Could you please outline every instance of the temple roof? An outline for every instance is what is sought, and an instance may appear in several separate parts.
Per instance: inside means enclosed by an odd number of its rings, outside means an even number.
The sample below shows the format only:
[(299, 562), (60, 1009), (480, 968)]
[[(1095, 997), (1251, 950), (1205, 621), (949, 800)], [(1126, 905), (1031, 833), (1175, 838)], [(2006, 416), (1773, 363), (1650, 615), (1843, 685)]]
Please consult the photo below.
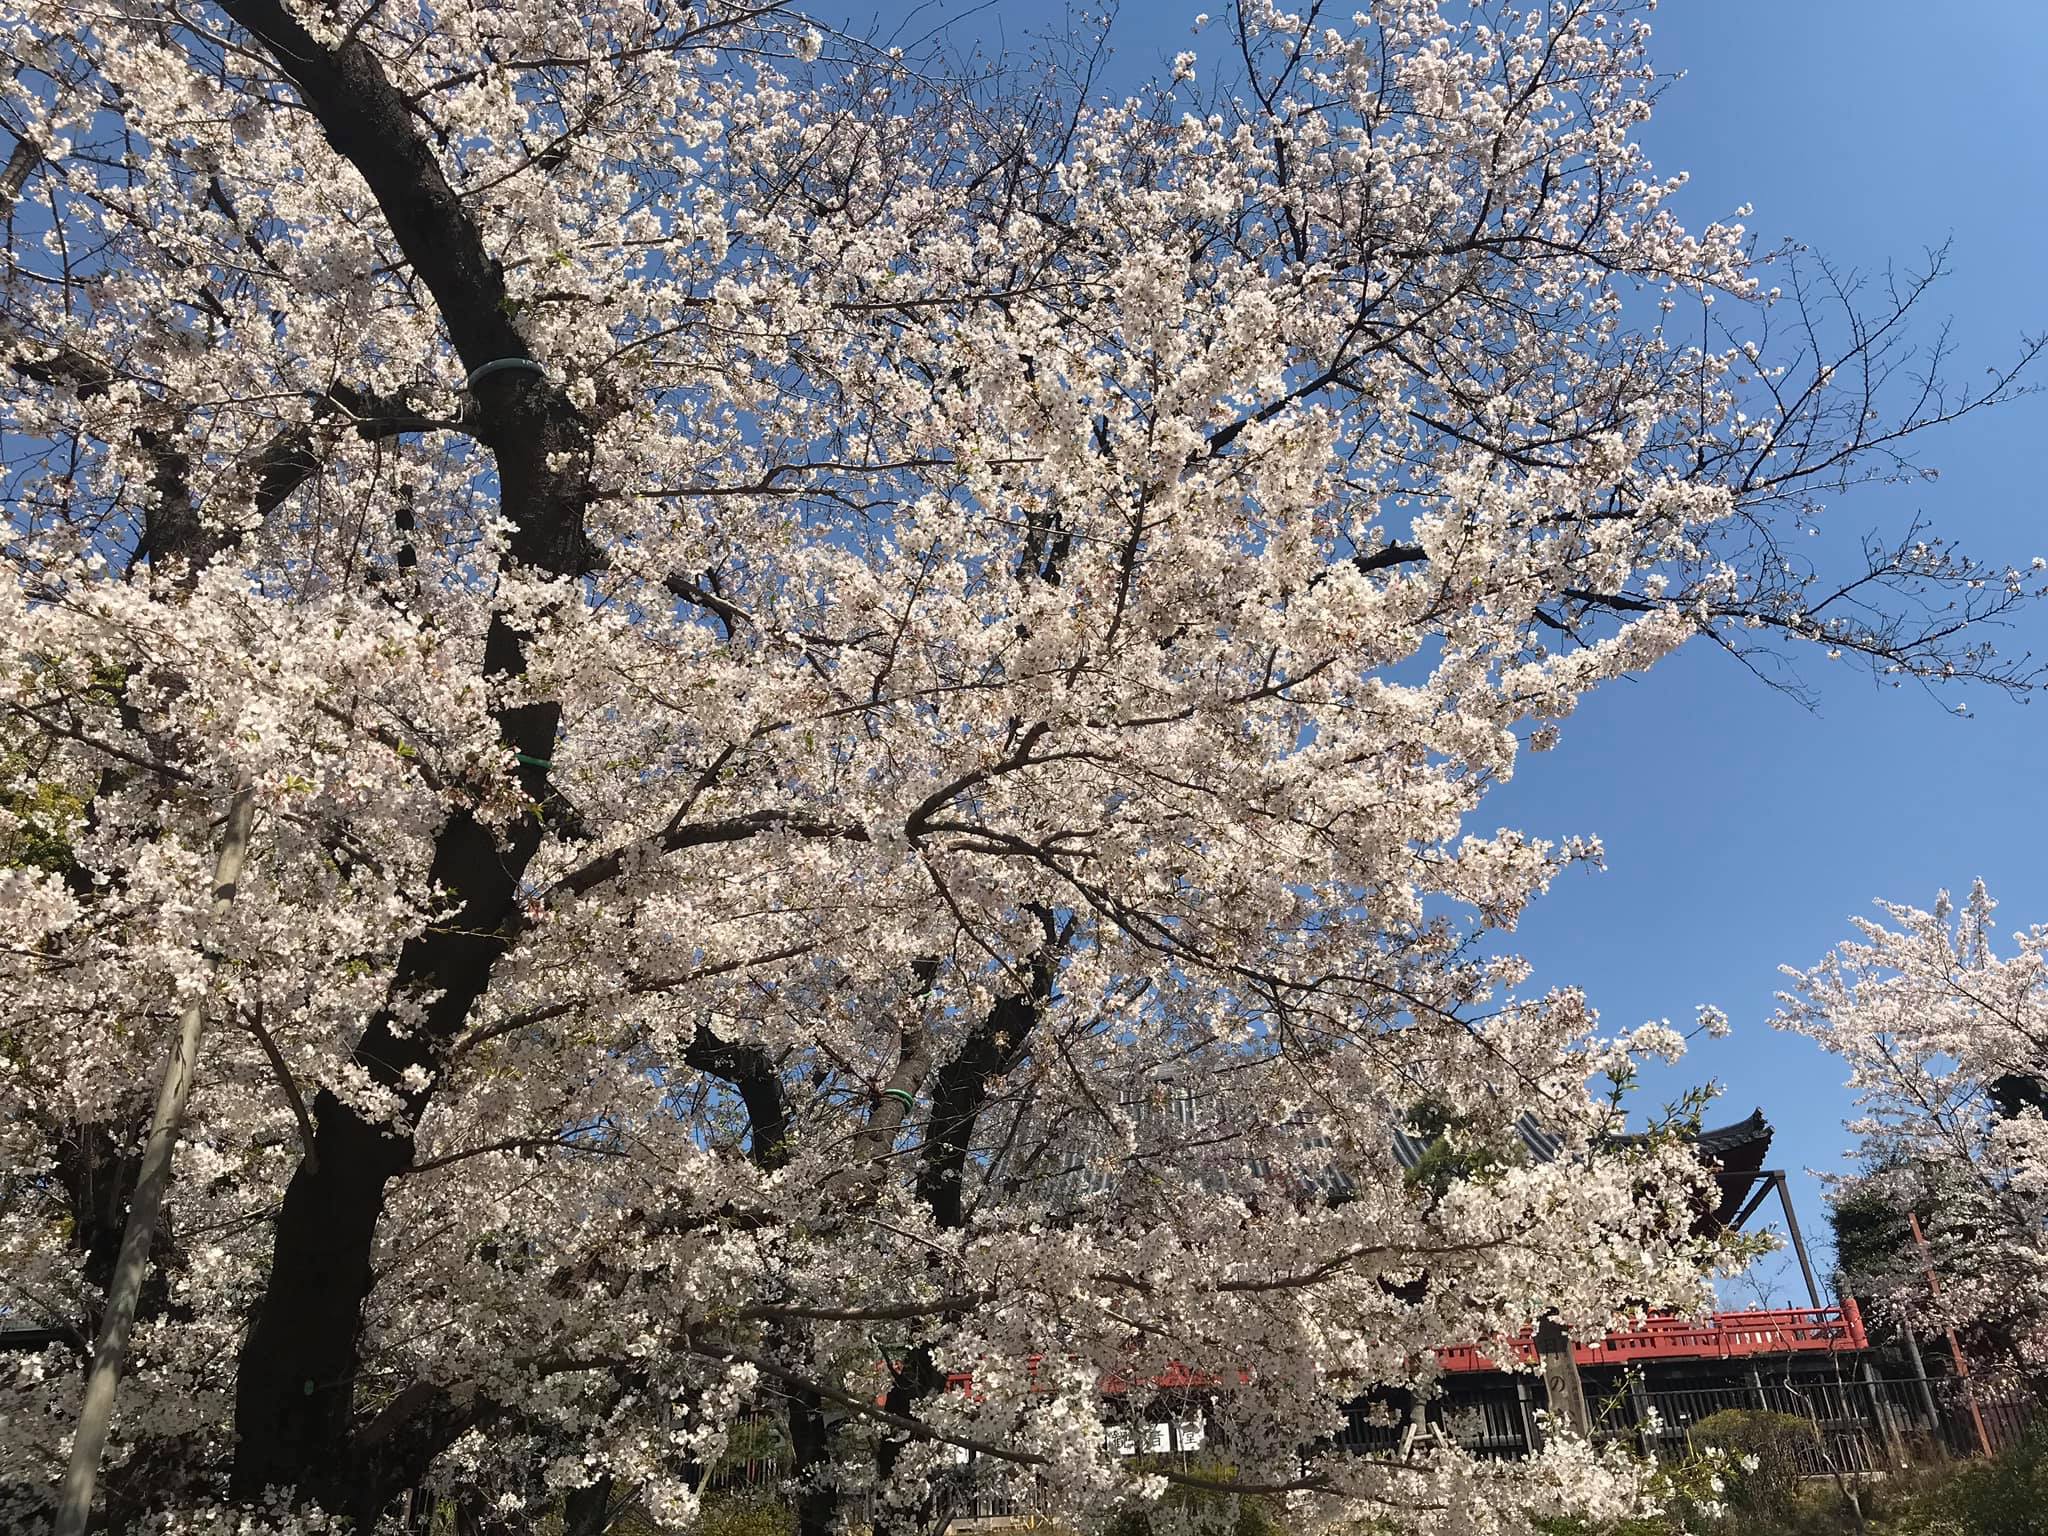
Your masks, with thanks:
[(1741, 1165), (1759, 1167), (1772, 1139), (1773, 1130), (1760, 1107), (1743, 1120), (1723, 1127), (1702, 1131), (1697, 1138), (1697, 1144), (1703, 1153), (1723, 1160), (1727, 1165), (1740, 1154), (1754, 1154), (1755, 1162)]
[(1696, 1143), (1704, 1159), (1713, 1162), (1719, 1175), (1720, 1202), (1713, 1216), (1714, 1225), (1725, 1227), (1731, 1224), (1742, 1203), (1755, 1186), (1772, 1141), (1772, 1128), (1759, 1108), (1743, 1121), (1699, 1133)]
[[(1525, 1112), (1515, 1120), (1513, 1127), (1515, 1134), (1536, 1162), (1547, 1163), (1555, 1160), (1562, 1148), (1562, 1140), (1545, 1130), (1532, 1116)], [(1393, 1138), (1396, 1158), (1404, 1169), (1412, 1171), (1421, 1163), (1432, 1143), (1397, 1130)]]
[[(1703, 1161), (1709, 1163), (1719, 1176), (1719, 1200), (1714, 1210), (1702, 1212), (1701, 1227), (1727, 1226), (1755, 1184), (1754, 1175), (1761, 1169), (1772, 1138), (1772, 1129), (1759, 1107), (1742, 1121), (1700, 1130), (1693, 1139)], [(1039, 1187), (1060, 1205), (1110, 1191), (1118, 1173), (1074, 1148), (1064, 1163), (1045, 1175)], [(1218, 1192), (1268, 1184), (1274, 1173), (1266, 1159), (1250, 1155), (1237, 1163), (1214, 1166), (1203, 1181)], [(1561, 1155), (1565, 1143), (1526, 1111), (1513, 1122), (1513, 1131), (1534, 1162), (1551, 1163)], [(1353, 1193), (1356, 1183), (1347, 1171), (1332, 1165), (1307, 1180), (1327, 1198), (1340, 1201)], [(1427, 1155), (1431, 1141), (1396, 1130), (1392, 1148), (1402, 1169), (1414, 1171)], [(1192, 1099), (1187, 1106), (1169, 1105), (1166, 1113), (1192, 1114)], [(1309, 1146), (1324, 1144), (1317, 1137)]]

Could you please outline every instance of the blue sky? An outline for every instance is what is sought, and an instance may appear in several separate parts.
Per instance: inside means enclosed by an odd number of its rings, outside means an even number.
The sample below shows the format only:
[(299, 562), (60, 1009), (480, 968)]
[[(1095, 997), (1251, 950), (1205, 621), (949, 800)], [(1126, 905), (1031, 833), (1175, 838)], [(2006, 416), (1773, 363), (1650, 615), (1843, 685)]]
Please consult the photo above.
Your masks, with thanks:
[[(1861, 674), (1807, 666), (1822, 693), (1812, 713), (1762, 688), (1718, 655), (1696, 648), (1640, 682), (1609, 689), (1582, 708), (1553, 757), (1537, 761), (1494, 805), (1505, 822), (1547, 832), (1598, 831), (1609, 850), (1606, 872), (1565, 881), (1524, 922), (1520, 943), (1544, 973), (1581, 983), (1610, 1023), (1686, 1014), (1706, 1000), (1728, 1009), (1737, 1032), (1686, 1063), (1724, 1083), (1732, 1116), (1759, 1104), (1779, 1128), (1773, 1162), (1793, 1170), (1841, 1166), (1847, 1105), (1837, 1061), (1765, 1027), (1782, 963), (1812, 965), (1876, 896), (1927, 906), (1938, 889), (1987, 880), (2009, 925), (2048, 921), (2048, 824), (2042, 816), (2048, 706), (1965, 695), (1974, 715), (1960, 719), (1914, 691), (1878, 690)], [(1654, 19), (1658, 62), (1685, 72), (1642, 137), (1663, 168), (1693, 173), (1681, 207), (1697, 223), (1752, 202), (1750, 225), (1768, 239), (1790, 234), (1844, 264), (1911, 263), (1926, 245), (1951, 238), (1955, 270), (1933, 312), (1954, 317), (1958, 379), (2011, 352), (2020, 331), (2048, 329), (2048, 161), (2039, 143), (2040, 80), (2048, 77), (2048, 9), (2034, 0), (1988, 0), (1941, 14), (1909, 0), (1701, 0), (1662, 6)], [(2022, 561), (2048, 551), (2039, 448), (2048, 431), (2048, 399), (2034, 398), (1960, 423), (1924, 446), (1938, 483), (1861, 492), (1830, 511), (1836, 539), (1924, 512), (1985, 556)], [(2048, 613), (2033, 612), (2000, 647), (2048, 655)], [(1824, 1225), (1817, 1187), (1794, 1186), (1810, 1238)]]
[[(1647, 1083), (1646, 1095), (1669, 1095), (1707, 1075), (1726, 1085), (1726, 1119), (1760, 1105), (1779, 1129), (1772, 1162), (1797, 1173), (1794, 1191), (1809, 1238), (1826, 1242), (1820, 1189), (1803, 1171), (1842, 1166), (1848, 1101), (1837, 1061), (1766, 1026), (1782, 963), (1812, 965), (1879, 896), (1921, 905), (1982, 875), (2008, 924), (2048, 921), (2048, 825), (2040, 813), (2048, 750), (2048, 698), (2029, 706), (1977, 692), (1964, 719), (1916, 691), (1884, 689), (1815, 655), (1803, 668), (1820, 697), (1813, 711), (1768, 690), (1720, 654), (1695, 647), (1640, 681), (1611, 686), (1581, 707), (1555, 753), (1527, 760), (1521, 777), (1484, 809), (1479, 821), (1552, 836), (1597, 832), (1608, 848), (1608, 869), (1571, 875), (1531, 910), (1517, 939), (1544, 983), (1578, 983), (1614, 1027), (1664, 1017), (1683, 1024), (1704, 1001), (1725, 1007), (1737, 1030)], [(1658, 65), (1683, 72), (1640, 137), (1663, 170), (1692, 173), (1678, 208), (1695, 225), (1753, 204), (1749, 225), (1769, 243), (1790, 235), (1840, 263), (1868, 270), (1918, 262), (1927, 246), (1951, 239), (1955, 275), (1936, 293), (1928, 318), (1953, 317), (1958, 381), (2011, 354), (2021, 331), (2048, 330), (2048, 154), (2038, 146), (2041, 80), (2048, 79), (2048, 7), (2039, 0), (1986, 0), (1940, 12), (1917, 0), (1670, 0), (1652, 17)], [(2039, 467), (2048, 431), (2048, 397), (1965, 420), (1923, 446), (1938, 483), (1868, 489), (1830, 510), (1831, 539), (1848, 540), (1923, 512), (1982, 557), (2021, 562), (2048, 549)], [(1105, 86), (1121, 92), (1188, 46), (1211, 57), (1222, 35), (1189, 36), (1197, 4), (1128, 0), (1118, 14)], [(962, 26), (966, 38), (1059, 30), (1063, 9), (1051, 0), (1001, 0)], [(2048, 656), (2048, 613), (2033, 612), (2000, 645)], [(1787, 1301), (1799, 1300), (1796, 1272), (1767, 1264), (1763, 1278)], [(884, 32), (908, 7), (879, 9)], [(908, 35), (937, 19), (924, 9)]]

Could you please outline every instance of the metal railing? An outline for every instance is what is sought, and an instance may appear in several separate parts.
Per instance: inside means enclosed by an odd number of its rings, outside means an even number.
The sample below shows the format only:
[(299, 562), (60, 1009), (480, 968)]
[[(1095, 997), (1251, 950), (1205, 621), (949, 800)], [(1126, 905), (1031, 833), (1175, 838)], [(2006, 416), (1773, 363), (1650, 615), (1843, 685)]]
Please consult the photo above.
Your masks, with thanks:
[[(2048, 1415), (2017, 1383), (1995, 1377), (1914, 1379), (1888, 1378), (1841, 1369), (1825, 1375), (1809, 1366), (1768, 1378), (1754, 1371), (1749, 1380), (1650, 1386), (1641, 1370), (1620, 1371), (1588, 1386), (1598, 1439), (1629, 1442), (1661, 1460), (1676, 1460), (1699, 1451), (1699, 1426), (1729, 1410), (1773, 1412), (1806, 1422), (1807, 1438), (1788, 1437), (1787, 1449), (1807, 1475), (1866, 1476), (1934, 1455), (1967, 1458), (1981, 1453), (1977, 1423), (1992, 1454), (2011, 1447)], [(1424, 1405), (1429, 1437), (1479, 1456), (1508, 1460), (1529, 1455), (1540, 1443), (1541, 1382), (1532, 1376), (1485, 1378), (1471, 1375), (1449, 1377), (1445, 1395)], [(735, 1424), (728, 1454), (706, 1473), (706, 1491), (786, 1490), (795, 1470), (780, 1418), (755, 1411)], [(965, 1465), (934, 1480), (935, 1508), (951, 1522), (1012, 1524), (1028, 1513), (1012, 1499), (977, 1488), (974, 1466)], [(1360, 1454), (1398, 1455), (1410, 1438), (1412, 1402), (1356, 1403), (1334, 1445)]]

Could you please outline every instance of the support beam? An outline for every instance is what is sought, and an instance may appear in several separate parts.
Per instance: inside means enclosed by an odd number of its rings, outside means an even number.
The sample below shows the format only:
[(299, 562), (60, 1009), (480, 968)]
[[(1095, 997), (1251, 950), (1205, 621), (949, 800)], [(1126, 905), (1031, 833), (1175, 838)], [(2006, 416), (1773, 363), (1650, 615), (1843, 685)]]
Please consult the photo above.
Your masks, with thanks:
[(1824, 1303), (1790, 1196), (1788, 1175), (1778, 1168), (1750, 1170), (1717, 1171), (1716, 1178), (1724, 1184), (1737, 1180), (1756, 1182), (1729, 1223), (1730, 1229), (1740, 1230), (1774, 1191), (1778, 1196), (1785, 1221), (1788, 1236), (1799, 1264), (1809, 1304), (1813, 1309), (1820, 1309)]
[(1775, 1188), (1772, 1180), (1751, 1172), (1737, 1173), (1724, 1173), (1718, 1176), (1725, 1182), (1740, 1179), (1753, 1181), (1753, 1185), (1742, 1204), (1728, 1224), (1732, 1230), (1741, 1230)]
[(1908, 1463), (1904, 1436), (1900, 1431), (1892, 1404), (1886, 1400), (1875, 1365), (1867, 1353), (1860, 1362), (1860, 1374), (1871, 1405), (1872, 1415), (1879, 1425), (1884, 1436), (1888, 1455), (1893, 1465), (1904, 1468)]
[[(176, 1143), (196, 1072), (210, 988), (201, 988), (181, 1012), (176, 1035), (163, 1074), (96, 1343), (55, 1524), (57, 1536), (83, 1536), (89, 1522), (99, 1468), (123, 1371)], [(233, 791), (211, 881), (209, 924), (217, 926), (235, 900), (253, 826), (254, 792), (246, 778)], [(209, 952), (204, 965), (209, 980), (218, 960)]]
[(1768, 1170), (1768, 1176), (1775, 1183), (1786, 1222), (1788, 1234), (1798, 1261), (1811, 1307), (1817, 1310), (1824, 1306), (1789, 1192), (1789, 1181), (1783, 1170)]
[(1915, 1394), (1921, 1410), (1927, 1432), (1939, 1444), (1941, 1440), (1941, 1420), (1926, 1372), (1919, 1347), (1911, 1326), (1900, 1327), (1900, 1336), (1914, 1374)]

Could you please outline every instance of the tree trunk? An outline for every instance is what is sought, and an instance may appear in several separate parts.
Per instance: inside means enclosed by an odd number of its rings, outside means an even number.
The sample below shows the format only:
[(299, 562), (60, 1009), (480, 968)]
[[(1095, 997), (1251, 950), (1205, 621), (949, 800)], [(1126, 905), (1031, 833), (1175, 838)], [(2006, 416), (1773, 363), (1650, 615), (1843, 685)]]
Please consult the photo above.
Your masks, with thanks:
[[(277, 1221), (271, 1276), (241, 1358), (237, 1386), (238, 1446), (231, 1487), (237, 1498), (254, 1499), (268, 1486), (300, 1490), (334, 1511), (373, 1517), (401, 1488), (384, 1486), (353, 1444), (354, 1393), (363, 1306), (371, 1290), (373, 1245), (389, 1181), (411, 1163), (414, 1147), (410, 1133), (371, 1123), (324, 1089), (314, 1099), (315, 1151), (293, 1174)], [(387, 1013), (372, 1023), (353, 1054), (374, 1081), (404, 1097), (407, 1122), (415, 1121), (432, 1092), (437, 1044), (452, 1037), (486, 987), (515, 903), (517, 881), (539, 844), (539, 828), (528, 818), (505, 849), (466, 813), (458, 813), (441, 835), (430, 879), (467, 897), (452, 919), (410, 940), (401, 954), (393, 992), (440, 991), (419, 1029), (401, 1035)], [(407, 1089), (404, 1074), (415, 1065), (429, 1072), (427, 1089)]]
[[(223, 0), (222, 9), (271, 55), (335, 149), (364, 177), (414, 273), (431, 294), (457, 352), (475, 379), (476, 433), (495, 453), (504, 513), (513, 526), (507, 561), (557, 576), (581, 574), (589, 560), (583, 525), (589, 433), (581, 414), (540, 368), (514, 320), (502, 274), (402, 94), (389, 82), (374, 52), (354, 35), (330, 48), (275, 0)], [(354, 1391), (363, 1305), (370, 1291), (372, 1248), (389, 1181), (414, 1155), (410, 1132), (368, 1122), (325, 1092), (314, 1104), (315, 1156), (293, 1174), (276, 1228), (271, 1278), (240, 1361), (232, 1491), (246, 1500), (275, 1485), (368, 1520), (401, 1491), (354, 1443)], [(461, 898), (459, 913), (406, 943), (394, 977), (393, 996), (439, 991), (422, 1028), (401, 1036), (388, 1012), (374, 1020), (352, 1054), (373, 1081), (400, 1092), (406, 1125), (414, 1124), (438, 1086), (439, 1049), (458, 1032), (518, 928), (518, 885), (543, 836), (538, 818), (520, 817), (503, 843), (464, 809), (453, 814), (436, 839), (430, 879)], [(535, 807), (551, 803), (548, 774), (560, 714), (556, 705), (531, 704), (494, 712), (523, 790)], [(486, 680), (523, 675), (526, 636), (500, 615), (492, 618), (481, 662)], [(409, 1067), (424, 1069), (427, 1086), (400, 1088)]]
[(613, 1480), (608, 1474), (568, 1494), (565, 1501), (562, 1529), (563, 1536), (603, 1536), (611, 1524)]
[[(972, 1140), (987, 1104), (990, 1083), (1016, 1070), (1028, 1053), (1031, 1034), (1045, 1002), (1051, 997), (1055, 968), (1052, 943), (1032, 961), (1030, 994), (1001, 998), (934, 1079), (930, 1111), (915, 1189), (940, 1229), (957, 1230), (966, 1223), (963, 1181)], [(945, 1386), (928, 1345), (917, 1344), (902, 1361), (892, 1362), (891, 1384), (883, 1404), (887, 1412), (912, 1418), (917, 1404)], [(886, 1485), (903, 1451), (904, 1441), (885, 1433), (875, 1447), (877, 1485)], [(877, 1502), (874, 1536), (888, 1536), (907, 1523)], [(929, 1500), (908, 1524), (921, 1528), (936, 1519), (936, 1509)]]

